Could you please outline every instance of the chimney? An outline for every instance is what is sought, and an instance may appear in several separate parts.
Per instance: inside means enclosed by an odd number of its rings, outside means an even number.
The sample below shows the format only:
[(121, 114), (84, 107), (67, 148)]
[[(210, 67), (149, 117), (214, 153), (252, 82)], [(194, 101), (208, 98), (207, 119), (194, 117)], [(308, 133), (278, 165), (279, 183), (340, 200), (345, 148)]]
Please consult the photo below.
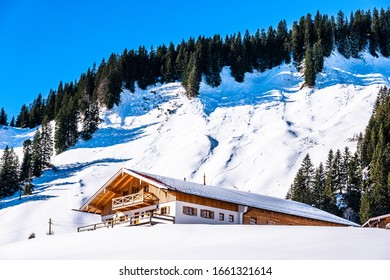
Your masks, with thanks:
[(203, 184), (206, 185), (206, 176), (204, 172), (203, 179)]
[(186, 177), (184, 177), (184, 181), (186, 181)]

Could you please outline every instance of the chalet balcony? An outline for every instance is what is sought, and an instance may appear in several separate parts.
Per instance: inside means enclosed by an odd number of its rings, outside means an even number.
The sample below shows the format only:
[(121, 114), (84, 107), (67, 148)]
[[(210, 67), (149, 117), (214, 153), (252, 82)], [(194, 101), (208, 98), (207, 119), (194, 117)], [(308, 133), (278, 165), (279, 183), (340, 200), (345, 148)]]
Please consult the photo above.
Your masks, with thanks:
[(120, 210), (125, 211), (147, 206), (154, 205), (158, 204), (158, 198), (152, 193), (146, 192), (145, 193), (143, 189), (141, 191), (137, 193), (124, 196), (115, 198), (112, 199), (112, 209), (115, 210)]

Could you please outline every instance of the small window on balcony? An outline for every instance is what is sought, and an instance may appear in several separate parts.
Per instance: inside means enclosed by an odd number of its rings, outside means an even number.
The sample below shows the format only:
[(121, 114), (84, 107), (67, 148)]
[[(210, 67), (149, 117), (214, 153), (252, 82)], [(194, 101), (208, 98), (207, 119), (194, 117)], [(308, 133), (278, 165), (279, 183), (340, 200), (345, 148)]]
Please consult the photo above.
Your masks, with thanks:
[(134, 187), (132, 188), (133, 194), (138, 193), (140, 189), (138, 187)]
[(144, 192), (149, 192), (149, 185), (148, 185), (144, 187)]
[(125, 191), (123, 191), (123, 196), (125, 196), (129, 195), (129, 191), (127, 190)]

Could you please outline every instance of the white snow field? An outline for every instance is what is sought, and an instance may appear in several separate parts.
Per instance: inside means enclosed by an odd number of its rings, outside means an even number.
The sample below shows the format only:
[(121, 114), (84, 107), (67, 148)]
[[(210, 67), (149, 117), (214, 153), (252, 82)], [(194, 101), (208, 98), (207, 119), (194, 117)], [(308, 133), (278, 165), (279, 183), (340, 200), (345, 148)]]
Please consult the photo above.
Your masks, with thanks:
[[(110, 245), (119, 244), (127, 233), (138, 238), (138, 235), (161, 234), (166, 238), (180, 238), (185, 240), (174, 249), (178, 252), (185, 248), (203, 246), (203, 251), (196, 250), (191, 257), (200, 258), (202, 253), (218, 258), (230, 257), (226, 252), (231, 249), (240, 257), (244, 255), (237, 246), (242, 243), (248, 256), (254, 258), (284, 258), (312, 258), (390, 259), (389, 253), (379, 247), (388, 247), (389, 231), (343, 228), (262, 227), (160, 226), (149, 228), (125, 228), (76, 234), (78, 226), (100, 222), (100, 216), (75, 211), (120, 168), (124, 167), (144, 172), (201, 183), (205, 173), (207, 184), (231, 188), (284, 198), (303, 157), (309, 152), (315, 165), (325, 160), (329, 149), (343, 149), (346, 145), (354, 152), (356, 148), (355, 136), (364, 130), (370, 116), (379, 88), (390, 83), (390, 60), (382, 57), (376, 58), (364, 53), (361, 59), (345, 59), (336, 53), (326, 60), (324, 72), (318, 76), (316, 89), (302, 88), (303, 79), (292, 64), (283, 65), (262, 73), (247, 73), (243, 84), (236, 83), (230, 76), (228, 67), (223, 69), (221, 86), (213, 89), (202, 83), (199, 97), (189, 100), (184, 94), (184, 88), (178, 83), (159, 85), (131, 93), (125, 90), (121, 97), (121, 104), (108, 111), (101, 112), (103, 122), (91, 141), (80, 141), (71, 149), (54, 157), (52, 161), (59, 171), (46, 170), (43, 176), (33, 181), (37, 187), (33, 194), (19, 200), (17, 195), (0, 200), (0, 258), (69, 258), (78, 257), (67, 248), (84, 247), (89, 253), (80, 253), (80, 258), (132, 258), (121, 251), (116, 252), (110, 249), (108, 255), (95, 251), (94, 243), (98, 238), (110, 239)], [(23, 130), (11, 128), (0, 128), (0, 150), (7, 144), (14, 147), (21, 157), (23, 139), (33, 136), (34, 130)], [(47, 236), (49, 218), (51, 218), (54, 236)], [(298, 248), (305, 240), (307, 244), (302, 249), (289, 252), (287, 248)], [(218, 242), (210, 237), (211, 232), (222, 237)], [(37, 239), (26, 240), (34, 232)], [(234, 240), (235, 248), (229, 245), (230, 239)], [(56, 253), (50, 251), (52, 246), (58, 248)], [(332, 249), (346, 253), (333, 254)], [(270, 253), (262, 255), (261, 250)]]
[(0, 247), (0, 259), (21, 260), (31, 259), (44, 260), (107, 260), (114, 259), (123, 260), (127, 259), (142, 260), (205, 260), (233, 260), (254, 259), (287, 260), (371, 260), (390, 259), (390, 231), (381, 229), (295, 226), (206, 225), (161, 225), (138, 227), (105, 228), (91, 232), (64, 234), (55, 235), (44, 238), (31, 239)]

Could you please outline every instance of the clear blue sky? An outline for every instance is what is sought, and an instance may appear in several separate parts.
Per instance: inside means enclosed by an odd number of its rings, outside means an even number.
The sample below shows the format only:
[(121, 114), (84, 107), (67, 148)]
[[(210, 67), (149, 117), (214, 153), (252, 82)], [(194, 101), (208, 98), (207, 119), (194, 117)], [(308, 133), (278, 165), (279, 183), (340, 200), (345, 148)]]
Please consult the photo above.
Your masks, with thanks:
[(324, 1), (304, 0), (291, 1), (283, 0), (215, 1), (211, 0), (177, 1), (85, 0), (47, 1), (41, 0), (0, 0), (0, 107), (4, 107), (8, 115), (8, 121), (19, 113), (21, 105), (31, 103), (40, 92), (46, 98), (50, 89), (56, 89), (60, 81), (67, 82), (74, 81), (95, 62), (99, 64), (103, 58), (107, 58), (112, 52), (121, 54), (124, 48), (133, 49), (143, 44), (147, 47), (179, 42), (183, 39), (200, 35), (211, 36), (215, 34), (226, 35), (248, 30), (252, 33), (258, 28), (266, 28), (271, 25), (275, 27), (280, 20), (286, 19), (289, 25), (293, 22), (309, 12), (314, 15), (318, 9), (323, 14), (336, 15), (340, 9), (348, 15), (357, 9), (386, 8), (390, 6), (390, 0), (328, 0)]

